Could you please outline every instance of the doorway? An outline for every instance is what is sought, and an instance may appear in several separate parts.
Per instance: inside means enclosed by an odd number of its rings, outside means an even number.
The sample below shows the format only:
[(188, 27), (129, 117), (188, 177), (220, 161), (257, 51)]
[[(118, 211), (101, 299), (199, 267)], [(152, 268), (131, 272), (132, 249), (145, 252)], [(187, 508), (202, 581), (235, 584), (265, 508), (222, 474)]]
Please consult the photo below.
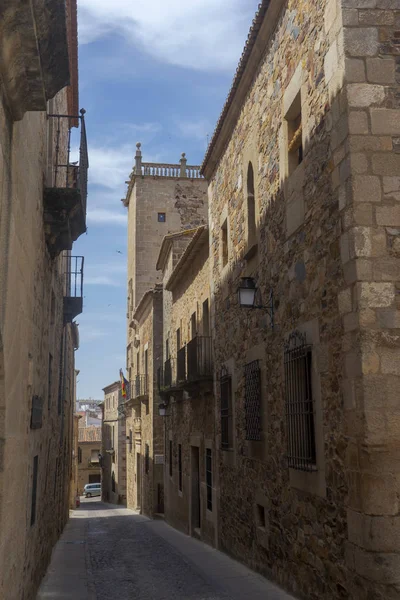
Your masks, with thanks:
[(136, 453), (136, 507), (139, 511), (141, 507), (141, 457), (140, 453)]
[(191, 528), (192, 530), (200, 529), (201, 525), (200, 498), (200, 470), (199, 451), (199, 447), (192, 446), (191, 449)]

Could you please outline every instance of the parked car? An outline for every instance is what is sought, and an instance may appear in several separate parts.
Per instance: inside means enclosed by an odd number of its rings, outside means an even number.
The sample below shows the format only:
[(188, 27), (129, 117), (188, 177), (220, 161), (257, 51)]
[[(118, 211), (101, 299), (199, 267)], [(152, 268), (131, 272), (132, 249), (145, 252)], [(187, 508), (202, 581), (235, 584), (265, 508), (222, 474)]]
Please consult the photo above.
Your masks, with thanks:
[(84, 496), (87, 498), (94, 496), (101, 496), (101, 484), (99, 483), (94, 483), (92, 484), (86, 484), (84, 487)]

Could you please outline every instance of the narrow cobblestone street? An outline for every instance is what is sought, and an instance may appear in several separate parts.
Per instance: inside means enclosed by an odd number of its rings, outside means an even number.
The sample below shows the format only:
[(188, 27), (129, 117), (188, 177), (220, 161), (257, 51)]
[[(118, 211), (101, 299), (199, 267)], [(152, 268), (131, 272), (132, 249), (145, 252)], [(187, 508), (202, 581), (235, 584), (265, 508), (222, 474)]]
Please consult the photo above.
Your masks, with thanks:
[(105, 504), (96, 499), (82, 501), (80, 509), (74, 511), (61, 539), (54, 550), (51, 564), (37, 596), (37, 600), (108, 600), (112, 599), (125, 600), (243, 600), (288, 600), (292, 598), (273, 584), (218, 551), (171, 528), (161, 520), (153, 521), (134, 512), (118, 506)]

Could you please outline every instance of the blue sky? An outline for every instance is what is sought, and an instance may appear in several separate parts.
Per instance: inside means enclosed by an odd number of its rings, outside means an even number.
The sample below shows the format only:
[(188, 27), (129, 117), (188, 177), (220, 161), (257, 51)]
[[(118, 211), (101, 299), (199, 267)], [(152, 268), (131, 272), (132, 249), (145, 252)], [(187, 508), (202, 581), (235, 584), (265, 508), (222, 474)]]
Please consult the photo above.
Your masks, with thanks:
[(76, 354), (76, 367), (80, 370), (77, 393), (79, 398), (103, 398), (102, 388), (117, 379), (120, 367), (125, 368), (126, 332), (126, 211), (121, 202), (126, 192), (126, 182), (132, 169), (136, 142), (141, 141), (144, 161), (177, 163), (182, 152), (186, 152), (189, 164), (201, 164), (206, 147), (207, 135), (211, 136), (230, 87), (258, 1), (252, 0), (147, 0), (78, 0), (79, 20), (79, 44), (80, 106), (86, 109), (90, 164), (87, 233), (75, 243), (73, 254), (85, 256), (84, 291), (84, 312), (76, 319), (80, 326), (80, 347)]

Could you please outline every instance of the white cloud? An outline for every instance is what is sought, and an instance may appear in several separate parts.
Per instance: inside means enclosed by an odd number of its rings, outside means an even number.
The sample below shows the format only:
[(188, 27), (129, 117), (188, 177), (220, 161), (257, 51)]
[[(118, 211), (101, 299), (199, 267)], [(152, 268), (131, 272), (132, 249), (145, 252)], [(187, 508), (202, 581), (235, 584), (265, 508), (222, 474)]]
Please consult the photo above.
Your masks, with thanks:
[(105, 286), (120, 287), (123, 283), (107, 275), (95, 275), (93, 276), (89, 276), (85, 277), (85, 282), (84, 280), (85, 285), (98, 285)]
[(89, 223), (102, 224), (127, 226), (127, 214), (120, 213), (115, 211), (99, 208), (88, 209), (87, 218)]
[(135, 46), (139, 47), (162, 62), (202, 70), (232, 70), (237, 62), (244, 43), (246, 33), (257, 6), (257, 0), (191, 0), (187, 3), (180, 0), (150, 0), (113, 0), (110, 4), (109, 0), (80, 0), (80, 43), (89, 43), (106, 35), (118, 33), (123, 36)]
[(176, 128), (178, 132), (181, 136), (186, 138), (200, 140), (198, 141), (204, 142), (203, 146), (207, 146), (207, 134), (208, 136), (212, 135), (214, 127), (207, 120), (191, 121), (187, 121), (178, 120), (176, 123)]
[(89, 168), (89, 183), (103, 186), (110, 189), (114, 189), (121, 186), (128, 179), (133, 167), (135, 152), (134, 145), (124, 145), (118, 148), (106, 146), (96, 146), (94, 145), (89, 147), (89, 155), (90, 159)]

